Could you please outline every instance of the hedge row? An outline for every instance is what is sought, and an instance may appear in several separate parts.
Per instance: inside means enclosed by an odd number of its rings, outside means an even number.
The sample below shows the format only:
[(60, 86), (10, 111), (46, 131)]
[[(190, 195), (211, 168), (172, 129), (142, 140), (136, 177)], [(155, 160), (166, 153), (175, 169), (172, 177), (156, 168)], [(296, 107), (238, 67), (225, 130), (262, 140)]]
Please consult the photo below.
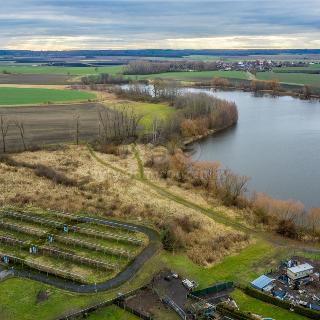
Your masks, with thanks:
[(239, 320), (256, 320), (257, 318), (252, 315), (241, 311), (233, 308), (230, 306), (226, 304), (222, 303), (222, 304), (217, 305), (217, 311), (221, 313), (221, 314), (225, 316), (229, 316)]
[(320, 312), (310, 309), (305, 308), (300, 306), (292, 306), (291, 302), (281, 300), (270, 295), (266, 294), (251, 287), (248, 286), (243, 289), (242, 289), (246, 294), (255, 298), (282, 308), (289, 310), (293, 308), (295, 313), (302, 315), (311, 319), (320, 319)]

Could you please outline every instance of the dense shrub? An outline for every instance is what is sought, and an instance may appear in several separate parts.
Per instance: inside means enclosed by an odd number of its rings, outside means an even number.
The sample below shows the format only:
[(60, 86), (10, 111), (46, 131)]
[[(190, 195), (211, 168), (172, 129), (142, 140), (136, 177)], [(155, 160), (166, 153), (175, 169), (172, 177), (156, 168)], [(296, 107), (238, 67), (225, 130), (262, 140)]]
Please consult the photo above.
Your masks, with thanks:
[(217, 311), (226, 316), (229, 316), (239, 320), (257, 320), (257, 317), (254, 316), (250, 314), (243, 312), (232, 307), (225, 303), (223, 303), (218, 305), (217, 306)]
[(277, 233), (283, 236), (294, 239), (298, 238), (298, 234), (297, 227), (294, 223), (293, 221), (289, 220), (281, 219), (283, 220), (280, 220), (276, 229)]
[(70, 178), (50, 167), (40, 164), (35, 164), (27, 163), (22, 161), (18, 161), (8, 156), (1, 156), (0, 161), (1, 162), (6, 164), (12, 167), (32, 169), (37, 176), (47, 178), (58, 184), (61, 184), (67, 186), (81, 186), (89, 181), (86, 180), (80, 181)]
[(53, 181), (58, 184), (61, 184), (67, 186), (78, 186), (79, 184), (77, 180), (68, 177), (63, 174), (58, 172), (52, 168), (45, 166), (46, 165), (36, 164), (34, 170), (35, 174), (40, 177), (44, 177), (49, 179)]
[(102, 74), (83, 77), (81, 79), (82, 84), (86, 85), (105, 84), (124, 84), (129, 82), (129, 80), (125, 79), (122, 75), (118, 75), (114, 76), (106, 73), (102, 73)]

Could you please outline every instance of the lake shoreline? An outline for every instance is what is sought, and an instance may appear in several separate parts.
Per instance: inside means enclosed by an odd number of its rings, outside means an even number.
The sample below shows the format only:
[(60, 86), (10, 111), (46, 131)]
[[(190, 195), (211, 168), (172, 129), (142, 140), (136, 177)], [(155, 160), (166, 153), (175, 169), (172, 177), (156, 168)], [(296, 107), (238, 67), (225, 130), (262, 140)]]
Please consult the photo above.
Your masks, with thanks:
[(221, 86), (207, 85), (195, 82), (180, 82), (184, 88), (186, 87), (190, 87), (196, 89), (209, 89), (225, 91), (229, 91), (250, 92), (259, 95), (260, 93), (263, 97), (263, 95), (267, 95), (277, 97), (289, 96), (295, 98), (306, 101), (315, 100), (319, 100), (320, 102), (320, 94), (318, 95), (313, 94), (308, 97), (296, 92), (286, 90), (284, 91), (277, 91), (275, 92), (271, 90), (261, 90), (255, 91), (248, 88), (232, 86), (227, 87)]
[[(208, 94), (215, 95), (219, 98), (234, 101), (237, 105), (239, 113), (239, 119), (236, 126), (208, 132), (203, 135), (184, 140), (187, 153), (192, 154), (193, 142), (199, 153), (194, 157), (194, 161), (218, 161), (238, 174), (252, 177), (250, 184), (250, 191), (264, 192), (277, 199), (297, 199), (302, 201), (307, 208), (320, 206), (316, 190), (320, 176), (320, 171), (313, 169), (319, 158), (319, 128), (320, 106), (318, 100), (311, 101), (286, 97), (273, 98), (267, 94), (260, 96), (238, 90), (219, 90), (215, 92), (207, 88)], [(198, 90), (190, 87), (191, 92)]]

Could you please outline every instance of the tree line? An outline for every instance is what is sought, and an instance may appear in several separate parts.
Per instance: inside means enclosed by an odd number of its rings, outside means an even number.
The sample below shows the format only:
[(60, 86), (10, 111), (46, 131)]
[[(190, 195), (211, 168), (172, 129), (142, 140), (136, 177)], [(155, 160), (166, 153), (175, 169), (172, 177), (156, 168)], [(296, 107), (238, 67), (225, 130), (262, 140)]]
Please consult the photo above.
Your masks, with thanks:
[[(245, 81), (243, 80), (227, 79), (219, 77), (214, 77), (210, 83), (202, 83), (202, 85), (206, 84), (207, 85), (211, 85), (214, 87), (226, 89), (227, 88), (234, 88), (242, 90), (248, 90), (256, 93), (266, 91), (270, 92), (274, 95), (278, 95), (279, 93), (289, 91), (284, 87), (282, 86), (278, 79), (268, 80), (247, 80)], [(293, 88), (288, 90), (305, 99), (309, 99), (313, 96), (319, 96), (319, 90), (315, 87), (309, 85), (305, 85), (300, 88)]]
[(124, 69), (124, 74), (131, 75), (135, 75), (154, 74), (166, 72), (171, 72), (192, 71), (205, 71), (218, 70), (218, 64), (215, 62), (191, 61), (167, 61), (159, 62), (137, 61), (133, 61), (128, 64)]
[(100, 84), (124, 84), (129, 82), (129, 80), (124, 78), (121, 74), (117, 75), (111, 75), (107, 73), (102, 73), (98, 75), (92, 75), (86, 76), (81, 78), (81, 83), (84, 85), (88, 85), (90, 86)]

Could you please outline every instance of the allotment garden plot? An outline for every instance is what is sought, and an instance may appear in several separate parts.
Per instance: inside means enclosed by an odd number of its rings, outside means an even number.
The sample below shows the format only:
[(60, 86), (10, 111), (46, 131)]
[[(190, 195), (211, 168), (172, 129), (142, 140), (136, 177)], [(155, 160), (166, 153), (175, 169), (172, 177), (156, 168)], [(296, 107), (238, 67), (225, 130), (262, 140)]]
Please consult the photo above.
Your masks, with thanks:
[(103, 282), (114, 277), (128, 266), (134, 259), (147, 245), (148, 239), (146, 235), (137, 231), (125, 228), (121, 225), (103, 225), (93, 221), (88, 222), (82, 217), (64, 213), (34, 209), (23, 210), (10, 208), (0, 210), (0, 255), (1, 263), (10, 267), (32, 269), (39, 272), (45, 273), (49, 276), (55, 276), (80, 283), (86, 284)]

